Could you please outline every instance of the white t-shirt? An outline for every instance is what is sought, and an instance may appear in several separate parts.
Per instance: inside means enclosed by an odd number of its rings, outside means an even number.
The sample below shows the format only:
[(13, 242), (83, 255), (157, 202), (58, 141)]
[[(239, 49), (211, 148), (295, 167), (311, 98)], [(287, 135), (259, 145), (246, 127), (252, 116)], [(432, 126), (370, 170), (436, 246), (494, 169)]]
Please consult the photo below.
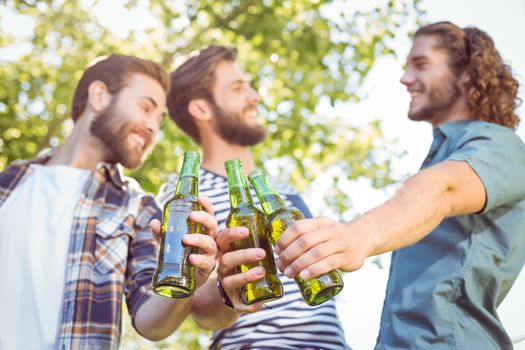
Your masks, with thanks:
[(0, 349), (54, 349), (59, 325), (64, 285), (66, 263), (71, 227), (75, 210), (91, 171), (61, 165), (45, 166), (32, 164), (21, 181), (0, 208)]

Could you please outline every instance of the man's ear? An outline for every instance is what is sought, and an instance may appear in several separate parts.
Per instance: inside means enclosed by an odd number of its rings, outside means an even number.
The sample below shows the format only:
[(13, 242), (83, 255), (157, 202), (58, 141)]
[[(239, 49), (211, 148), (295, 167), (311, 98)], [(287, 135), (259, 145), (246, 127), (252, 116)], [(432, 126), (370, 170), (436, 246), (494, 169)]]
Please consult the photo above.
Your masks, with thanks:
[(210, 106), (208, 102), (204, 99), (194, 99), (189, 102), (188, 107), (188, 111), (190, 115), (198, 121), (207, 121), (211, 120), (212, 116), (212, 111)]
[(92, 110), (98, 113), (102, 112), (110, 103), (111, 99), (111, 95), (105, 83), (99, 80), (91, 82), (88, 88), (88, 103)]
[(467, 85), (468, 85), (470, 81), (470, 77), (468, 73), (467, 73), (465, 69), (464, 71), (460, 73), (459, 78), (459, 86), (461, 86), (464, 90)]

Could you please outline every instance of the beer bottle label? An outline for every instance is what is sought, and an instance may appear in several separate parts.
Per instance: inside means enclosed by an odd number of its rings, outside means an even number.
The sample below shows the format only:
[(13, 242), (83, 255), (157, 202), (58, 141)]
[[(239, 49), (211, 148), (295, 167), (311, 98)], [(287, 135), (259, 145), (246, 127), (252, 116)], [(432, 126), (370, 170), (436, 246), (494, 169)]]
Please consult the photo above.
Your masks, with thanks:
[(168, 217), (165, 236), (164, 247), (164, 261), (165, 267), (171, 270), (179, 270), (184, 258), (184, 248), (182, 243), (182, 239), (185, 234), (189, 232), (189, 215), (191, 211), (191, 205), (182, 201), (174, 201), (170, 206), (168, 210)]

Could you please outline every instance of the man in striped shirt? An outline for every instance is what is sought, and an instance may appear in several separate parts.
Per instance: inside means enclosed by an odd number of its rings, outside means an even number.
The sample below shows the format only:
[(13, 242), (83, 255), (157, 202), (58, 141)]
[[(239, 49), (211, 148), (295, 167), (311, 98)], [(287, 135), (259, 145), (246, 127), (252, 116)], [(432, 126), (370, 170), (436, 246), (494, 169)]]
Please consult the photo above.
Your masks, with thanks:
[[(229, 200), (224, 160), (234, 157), (240, 158), (246, 173), (254, 169), (254, 160), (248, 147), (257, 144), (265, 138), (266, 130), (256, 121), (259, 96), (251, 86), (249, 79), (236, 62), (236, 49), (220, 46), (210, 46), (188, 60), (172, 73), (172, 85), (167, 102), (171, 117), (182, 130), (201, 146), (203, 153), (203, 162), (199, 177), (199, 193), (211, 199), (220, 228), (224, 228), (225, 220), (229, 210)], [(232, 252), (221, 252), (218, 271), (224, 289), (233, 304), (233, 308), (225, 307), (215, 280), (211, 277), (193, 299), (192, 316), (202, 328), (216, 330), (211, 349), (348, 349), (336, 311), (334, 299), (316, 307), (310, 307), (303, 301), (296, 283), (280, 274), (284, 289), (284, 297), (264, 306), (260, 303), (248, 306), (240, 301), (238, 289), (242, 285), (260, 278), (264, 275), (264, 269), (256, 268), (235, 276), (234, 268), (242, 262), (255, 261), (264, 257), (256, 255), (263, 249), (256, 249)], [(275, 184), (287, 203), (301, 210), (308, 217), (312, 216), (301, 198), (293, 189)], [(219, 248), (229, 245), (227, 241), (235, 237), (239, 239), (247, 235), (245, 227), (221, 230), (222, 239), (217, 240)], [(175, 191), (176, 175), (164, 185), (158, 198), (165, 203)], [(252, 189), (253, 200), (258, 203)]]

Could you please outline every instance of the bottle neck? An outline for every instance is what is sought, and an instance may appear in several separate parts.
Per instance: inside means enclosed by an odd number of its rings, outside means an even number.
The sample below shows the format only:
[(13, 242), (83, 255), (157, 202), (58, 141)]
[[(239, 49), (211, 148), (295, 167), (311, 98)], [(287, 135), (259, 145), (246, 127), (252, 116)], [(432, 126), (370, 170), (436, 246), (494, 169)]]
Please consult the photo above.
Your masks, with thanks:
[(175, 194), (180, 194), (194, 196), (196, 197), (198, 194), (198, 176), (200, 161), (200, 157), (185, 156), (183, 162), (181, 169), (180, 174), (176, 188)]
[(198, 180), (196, 176), (186, 175), (179, 177), (175, 192), (175, 194), (189, 195), (190, 196), (197, 197), (198, 195)]
[(260, 175), (250, 179), (252, 184), (263, 209), (264, 213), (268, 216), (280, 209), (287, 207), (284, 201), (268, 182), (265, 176)]
[(228, 187), (230, 200), (230, 204), (231, 208), (237, 208), (242, 204), (253, 205), (253, 201), (251, 195), (243, 170), (240, 166), (233, 166), (231, 167), (227, 167), (226, 172), (227, 170)]
[(263, 209), (264, 213), (268, 216), (281, 209), (287, 207), (283, 200), (282, 199), (278, 194), (274, 193), (268, 193), (261, 198), (259, 196), (259, 200)]

